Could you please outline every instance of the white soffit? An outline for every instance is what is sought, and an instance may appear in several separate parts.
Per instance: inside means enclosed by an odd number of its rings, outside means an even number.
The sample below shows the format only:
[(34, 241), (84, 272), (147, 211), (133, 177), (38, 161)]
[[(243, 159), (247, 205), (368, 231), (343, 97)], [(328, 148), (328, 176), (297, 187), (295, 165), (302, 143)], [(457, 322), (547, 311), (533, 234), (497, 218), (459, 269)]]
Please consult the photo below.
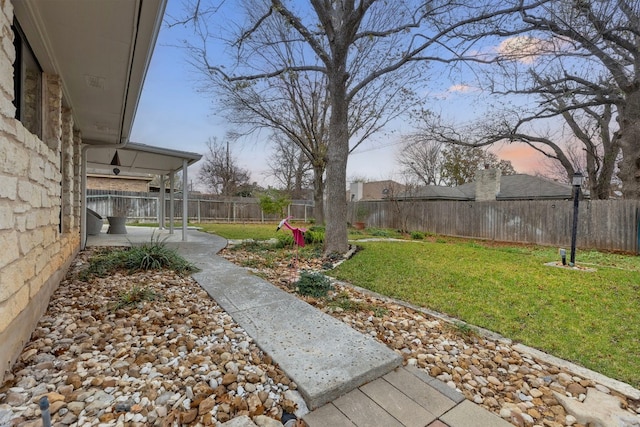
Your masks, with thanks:
[(131, 130), (143, 84), (164, 14), (166, 0), (13, 0), (15, 15), (44, 72), (57, 75), (62, 79), (64, 104), (72, 109), (75, 127), (80, 130), (84, 143), (115, 144), (128, 140)]

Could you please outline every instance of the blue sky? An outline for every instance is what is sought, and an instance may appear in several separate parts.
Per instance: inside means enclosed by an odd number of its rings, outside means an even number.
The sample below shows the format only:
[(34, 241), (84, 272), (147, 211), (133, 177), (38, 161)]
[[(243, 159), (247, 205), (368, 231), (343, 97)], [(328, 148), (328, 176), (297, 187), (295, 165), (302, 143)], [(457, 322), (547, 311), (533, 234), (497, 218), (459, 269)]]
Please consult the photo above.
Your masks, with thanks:
[[(187, 54), (180, 46), (180, 41), (191, 37), (190, 29), (178, 26), (170, 28), (164, 24), (160, 32), (144, 85), (131, 136), (131, 141), (162, 147), (205, 154), (207, 142), (212, 136), (222, 140), (229, 129), (224, 123), (222, 117), (215, 114), (213, 101), (208, 94), (197, 93), (197, 74), (187, 62)], [(347, 178), (365, 177), (371, 180), (402, 179), (395, 161), (401, 134), (412, 130), (408, 124), (396, 121), (394, 134), (380, 135), (366, 142), (349, 158)], [(240, 141), (232, 146), (232, 151), (241, 166), (250, 170), (253, 182), (265, 183), (265, 175), (269, 150), (262, 141), (267, 135), (267, 131)], [(470, 107), (466, 92), (446, 92), (447, 82), (441, 80), (433, 83), (446, 95), (433, 103), (444, 110), (459, 111)], [(516, 146), (501, 150), (501, 157), (512, 161), (518, 172), (533, 173), (538, 165), (536, 160)], [(182, 0), (168, 0), (166, 13), (173, 16), (180, 15), (182, 10)], [(197, 165), (190, 169), (190, 181), (196, 183)]]

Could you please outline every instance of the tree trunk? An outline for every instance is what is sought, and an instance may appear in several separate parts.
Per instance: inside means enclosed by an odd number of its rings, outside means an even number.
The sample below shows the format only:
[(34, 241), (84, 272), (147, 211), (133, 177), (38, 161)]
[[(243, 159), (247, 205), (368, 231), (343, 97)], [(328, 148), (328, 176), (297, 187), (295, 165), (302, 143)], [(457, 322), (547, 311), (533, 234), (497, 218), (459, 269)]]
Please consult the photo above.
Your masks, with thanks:
[(604, 200), (610, 198), (611, 182), (615, 167), (615, 162), (620, 150), (617, 139), (614, 143), (617, 147), (606, 150), (602, 160), (602, 166), (595, 185), (591, 189), (591, 199), (597, 199)]
[(324, 204), (324, 180), (323, 176), (324, 172), (324, 166), (314, 166), (314, 178), (313, 182), (314, 188), (314, 209), (313, 213), (316, 224), (321, 225), (325, 225)]
[(325, 245), (324, 250), (325, 254), (338, 253), (342, 254), (347, 252), (348, 248), (347, 227), (346, 173), (347, 162), (349, 151), (348, 119), (345, 77), (344, 67), (335, 67), (339, 70), (328, 77), (331, 102), (331, 114), (329, 128), (329, 140), (327, 149), (326, 188), (327, 199)]
[(618, 105), (618, 111), (620, 145), (623, 157), (619, 165), (620, 169), (619, 176), (623, 184), (623, 197), (626, 199), (640, 199), (640, 91), (636, 91), (628, 94), (623, 105)]

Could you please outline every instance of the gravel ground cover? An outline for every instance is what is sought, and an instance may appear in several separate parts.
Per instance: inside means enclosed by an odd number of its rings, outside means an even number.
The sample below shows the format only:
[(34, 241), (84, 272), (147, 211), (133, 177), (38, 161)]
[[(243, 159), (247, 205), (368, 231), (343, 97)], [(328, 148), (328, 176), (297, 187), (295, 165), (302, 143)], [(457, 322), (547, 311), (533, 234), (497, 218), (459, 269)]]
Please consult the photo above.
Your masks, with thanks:
[(122, 271), (86, 282), (77, 278), (95, 249), (81, 252), (50, 302), (48, 308), (0, 391), (0, 426), (37, 426), (42, 424), (38, 402), (43, 395), (48, 396), (53, 425), (72, 426), (217, 425), (245, 414), (261, 425), (282, 425), (279, 421), (284, 409), (292, 413), (299, 398), (295, 385), (232, 319), (193, 279), (165, 270), (128, 274)]
[[(589, 389), (618, 397), (621, 407), (626, 409), (633, 426), (640, 424), (640, 402), (628, 398), (588, 379), (579, 377), (565, 370), (514, 350), (510, 340), (490, 338), (476, 332), (474, 328), (462, 323), (452, 323), (430, 315), (416, 308), (354, 288), (346, 284), (334, 283), (334, 290), (325, 298), (316, 298), (297, 295), (313, 305), (363, 333), (370, 335), (402, 355), (405, 364), (417, 366), (462, 393), (468, 399), (492, 411), (517, 426), (536, 426), (559, 427), (565, 426), (586, 427), (559, 402), (565, 397), (584, 402)], [(294, 269), (290, 256), (274, 260), (271, 254), (267, 260), (259, 251), (243, 249), (241, 245), (223, 250), (220, 255), (239, 265), (250, 265), (253, 271), (284, 290), (295, 293), (295, 282), (301, 271), (321, 271), (328, 263), (320, 258), (301, 258)]]

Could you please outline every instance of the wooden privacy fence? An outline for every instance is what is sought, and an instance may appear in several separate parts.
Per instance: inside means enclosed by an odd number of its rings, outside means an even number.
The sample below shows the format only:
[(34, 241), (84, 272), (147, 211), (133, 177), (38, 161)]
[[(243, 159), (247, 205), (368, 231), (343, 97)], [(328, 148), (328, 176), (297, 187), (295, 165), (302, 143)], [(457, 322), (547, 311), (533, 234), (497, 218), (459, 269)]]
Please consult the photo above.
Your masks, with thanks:
[[(259, 206), (257, 198), (246, 198), (238, 197), (228, 198), (216, 196), (196, 194), (191, 194), (188, 199), (188, 208), (187, 217), (190, 222), (205, 222), (218, 221), (233, 222), (278, 221), (282, 219), (277, 215), (268, 215), (263, 213)], [(129, 222), (157, 222), (159, 217), (159, 208), (160, 202), (159, 193), (147, 193), (115, 191), (87, 190), (87, 207), (95, 211), (104, 217), (111, 216), (126, 216)], [(288, 207), (288, 214), (305, 221), (312, 217), (313, 201), (293, 201)], [(174, 194), (174, 218), (181, 220), (183, 214), (182, 193)], [(165, 198), (165, 218), (169, 219), (171, 203), (168, 193)]]
[[(392, 228), (455, 236), (510, 242), (531, 243), (569, 248), (571, 241), (571, 233), (573, 221), (573, 201), (501, 201), (479, 202), (457, 201), (398, 201), (390, 200), (349, 202), (349, 213), (351, 222), (356, 222), (356, 212), (365, 213), (367, 227)], [(576, 244), (578, 248), (587, 248), (638, 253), (638, 225), (640, 201), (630, 200), (580, 200)]]

